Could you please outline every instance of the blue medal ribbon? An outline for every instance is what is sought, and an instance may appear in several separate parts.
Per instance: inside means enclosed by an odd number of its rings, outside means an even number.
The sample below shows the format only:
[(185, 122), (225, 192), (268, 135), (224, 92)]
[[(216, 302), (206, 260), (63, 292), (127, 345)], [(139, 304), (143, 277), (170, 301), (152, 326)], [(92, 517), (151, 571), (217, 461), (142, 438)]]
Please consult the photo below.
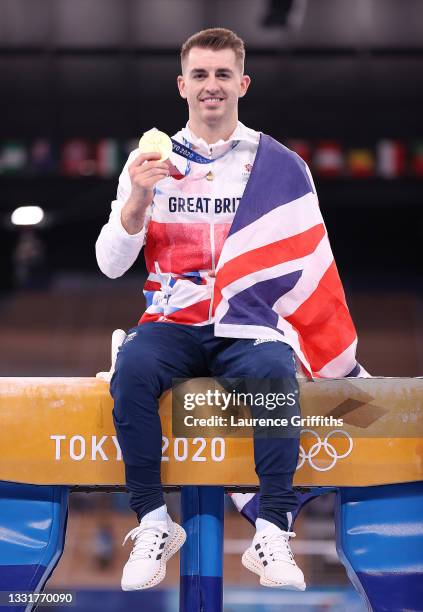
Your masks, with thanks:
[[(190, 148), (190, 143), (187, 143), (189, 146), (185, 146), (173, 139), (171, 139), (172, 145), (172, 152), (183, 157), (189, 161), (201, 164), (209, 164), (226, 155), (227, 151), (219, 157), (210, 159), (205, 157), (200, 154), (195, 152)], [(233, 141), (231, 149), (237, 145), (239, 141)]]

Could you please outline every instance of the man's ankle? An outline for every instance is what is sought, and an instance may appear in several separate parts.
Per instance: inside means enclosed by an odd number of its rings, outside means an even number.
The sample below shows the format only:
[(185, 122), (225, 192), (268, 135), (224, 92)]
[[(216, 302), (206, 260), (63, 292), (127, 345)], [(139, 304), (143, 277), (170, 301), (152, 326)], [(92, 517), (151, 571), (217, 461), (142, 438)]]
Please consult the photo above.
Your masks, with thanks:
[(140, 523), (143, 521), (151, 520), (160, 521), (165, 521), (167, 517), (167, 508), (166, 504), (163, 504), (163, 505), (145, 514), (141, 517), (138, 514), (138, 519)]

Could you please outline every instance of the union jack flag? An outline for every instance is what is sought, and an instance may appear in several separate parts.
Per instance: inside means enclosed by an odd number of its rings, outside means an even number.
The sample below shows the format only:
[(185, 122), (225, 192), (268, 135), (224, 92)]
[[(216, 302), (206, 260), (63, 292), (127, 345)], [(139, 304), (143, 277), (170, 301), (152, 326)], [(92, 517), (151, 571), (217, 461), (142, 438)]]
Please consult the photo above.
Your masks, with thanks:
[(241, 202), (223, 246), (216, 273), (214, 304), (216, 336), (243, 338), (272, 338), (281, 340), (291, 345), (306, 372), (313, 377), (337, 377), (365, 375), (365, 371), (355, 360), (357, 338), (356, 331), (347, 306), (345, 296), (331, 249), (313, 181), (307, 165), (299, 156), (270, 137), (262, 134), (254, 165)]
[[(321, 214), (313, 181), (307, 166), (300, 157), (268, 136), (262, 134), (251, 176), (223, 247), (216, 273), (215, 294), (215, 335), (244, 338), (273, 338), (285, 341), (292, 346), (308, 375), (319, 377), (369, 376), (355, 358), (357, 340), (356, 331), (347, 306), (344, 292), (331, 249), (325, 225)], [(259, 494), (233, 493), (231, 497), (240, 513), (254, 525), (258, 515)], [(298, 494), (298, 507), (291, 517), (292, 522), (303, 505), (316, 495), (311, 494)]]

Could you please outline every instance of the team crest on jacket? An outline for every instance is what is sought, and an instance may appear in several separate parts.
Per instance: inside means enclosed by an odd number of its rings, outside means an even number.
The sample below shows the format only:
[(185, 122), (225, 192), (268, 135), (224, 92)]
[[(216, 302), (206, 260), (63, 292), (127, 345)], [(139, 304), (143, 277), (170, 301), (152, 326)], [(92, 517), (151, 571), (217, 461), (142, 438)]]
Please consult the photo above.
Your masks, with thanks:
[(253, 166), (251, 165), (253, 164), (248, 163), (244, 165), (244, 169), (242, 173), (242, 177), (246, 183), (248, 180)]

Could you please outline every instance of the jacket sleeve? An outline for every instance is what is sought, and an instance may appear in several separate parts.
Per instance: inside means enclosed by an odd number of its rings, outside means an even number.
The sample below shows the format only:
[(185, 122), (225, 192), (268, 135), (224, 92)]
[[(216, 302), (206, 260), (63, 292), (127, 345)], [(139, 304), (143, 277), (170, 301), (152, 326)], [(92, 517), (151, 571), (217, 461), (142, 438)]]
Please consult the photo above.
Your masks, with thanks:
[(148, 219), (149, 219), (150, 207), (147, 209), (144, 226), (139, 233), (131, 235), (127, 233), (121, 222), (121, 211), (130, 195), (131, 185), (128, 169), (129, 165), (138, 154), (138, 150), (131, 153), (120, 175), (116, 198), (111, 205), (111, 211), (108, 222), (103, 226), (95, 245), (97, 263), (101, 271), (108, 277), (113, 279), (122, 276), (133, 264), (137, 258), (146, 239)]

